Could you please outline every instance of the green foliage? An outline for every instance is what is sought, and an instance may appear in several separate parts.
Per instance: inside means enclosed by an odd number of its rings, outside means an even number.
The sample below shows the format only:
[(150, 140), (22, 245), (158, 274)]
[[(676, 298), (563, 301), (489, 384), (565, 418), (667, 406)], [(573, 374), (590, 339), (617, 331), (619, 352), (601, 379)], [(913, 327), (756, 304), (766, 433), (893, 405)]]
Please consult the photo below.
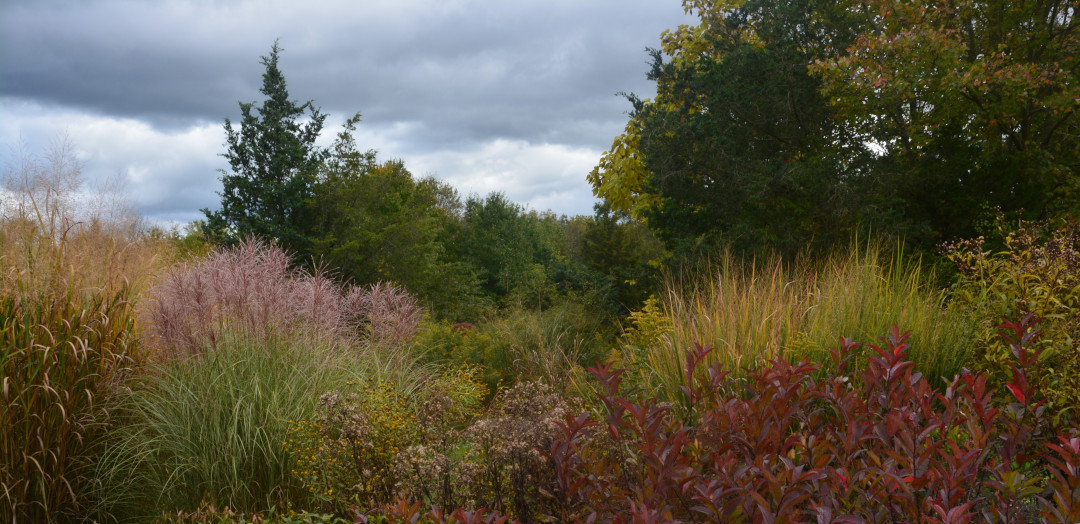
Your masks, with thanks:
[(1077, 209), (1075, 193), (1080, 177), (1080, 146), (1075, 139), (1080, 123), (1075, 115), (1080, 108), (1080, 23), (1073, 0), (914, 1), (877, 0), (869, 2), (842, 2), (844, 9), (858, 23), (859, 34), (845, 54), (818, 58), (811, 71), (823, 81), (822, 92), (837, 109), (845, 127), (880, 150), (883, 173), (895, 173), (888, 183), (908, 205), (907, 215), (927, 222), (936, 241), (974, 234), (973, 223), (984, 209), (999, 206), (1011, 214), (1022, 209), (1039, 216)]
[(1014, 231), (1006, 231), (1004, 222), (999, 222), (998, 229), (1005, 248), (996, 252), (986, 251), (984, 238), (958, 242), (947, 246), (946, 252), (961, 272), (952, 294), (955, 307), (961, 308), (976, 319), (983, 335), (975, 340), (973, 365), (988, 374), (992, 384), (999, 385), (1009, 378), (1011, 370), (1008, 364), (1013, 356), (1007, 343), (990, 335), (1003, 318), (1016, 318), (1031, 313), (1042, 319), (1039, 325), (1041, 336), (1032, 346), (1041, 350), (1040, 374), (1032, 378), (1048, 400), (1053, 422), (1064, 427), (1080, 417), (1077, 409), (1080, 404), (1080, 226), (1072, 221), (1056, 227), (1049, 223), (1020, 222)]
[(320, 507), (341, 513), (350, 506), (369, 507), (390, 499), (395, 492), (398, 481), (391, 466), (398, 453), (416, 441), (419, 428), (414, 406), (388, 382), (368, 383), (343, 396), (335, 392), (323, 394), (313, 420), (300, 420), (291, 427), (285, 447), (296, 457), (294, 473), (303, 483)]
[(514, 290), (524, 286), (535, 286), (546, 281), (543, 264), (551, 255), (543, 244), (535, 221), (517, 204), (510, 201), (501, 193), (492, 193), (485, 198), (471, 197), (466, 201), (462, 218), (462, 228), (454, 240), (457, 256), (471, 264), (475, 269), (483, 290), (487, 295), (506, 299)]
[(644, 303), (640, 310), (632, 312), (628, 318), (630, 325), (623, 334), (625, 344), (632, 348), (644, 348), (653, 347), (663, 343), (664, 337), (670, 337), (674, 331), (674, 321), (666, 315), (660, 302), (655, 296), (650, 296)]
[(235, 130), (227, 117), (225, 122), (228, 150), (223, 156), (229, 161), (230, 172), (222, 171), (221, 209), (217, 211), (203, 210), (207, 218), (206, 230), (231, 242), (252, 236), (277, 242), (300, 260), (306, 258), (309, 248), (307, 234), (310, 218), (312, 191), (322, 160), (322, 152), (314, 145), (326, 118), (310, 101), (302, 104), (289, 99), (285, 79), (278, 66), (280, 49), (276, 41), (270, 54), (261, 60), (266, 69), (260, 92), (267, 97), (256, 109), (253, 103), (240, 103), (242, 117), (239, 130)]
[(491, 329), (482, 329), (471, 324), (452, 324), (448, 322), (429, 319), (422, 322), (413, 348), (425, 362), (452, 367), (466, 365), (478, 366), (481, 381), (493, 392), (500, 388), (510, 372), (504, 353), (500, 350), (504, 347)]
[(858, 230), (906, 237), (908, 244), (927, 252), (943, 240), (974, 235), (989, 211), (999, 206), (1012, 217), (1024, 209), (1039, 216), (1057, 216), (1076, 211), (1080, 150), (1076, 138), (1080, 105), (1080, 41), (1075, 6), (1068, 0), (1006, 2), (795, 0), (685, 1), (683, 8), (698, 15), (701, 23), (666, 31), (648, 77), (656, 82), (656, 98), (647, 101), (628, 96), (634, 107), (626, 127), (589, 177), (595, 194), (617, 208), (644, 220), (678, 254), (708, 251), (723, 243), (737, 252), (777, 251), (787, 255), (826, 247)]
[(567, 301), (543, 310), (512, 308), (490, 317), (473, 327), (464, 327), (443, 322), (426, 322), (419, 331), (415, 347), (427, 361), (445, 366), (476, 365), (480, 367), (483, 381), (492, 392), (520, 381), (541, 380), (553, 384), (565, 384), (579, 375), (584, 366), (602, 360), (609, 340), (597, 318), (589, 313), (585, 304)]
[(214, 241), (209, 236), (205, 221), (198, 220), (181, 227), (175, 227), (168, 229), (157, 227), (151, 227), (147, 233), (147, 236), (159, 241), (167, 242), (172, 248), (172, 254), (173, 258), (170, 262), (196, 259), (208, 255), (214, 247)]
[(495, 192), (486, 198), (471, 197), (466, 203), (458, 224), (451, 228), (450, 255), (479, 279), (485, 303), (471, 300), (465, 304), (482, 306), (465, 308), (451, 319), (472, 322), (484, 316), (483, 305), (515, 309), (523, 308), (541, 310), (557, 308), (567, 301), (585, 304), (591, 321), (612, 322), (642, 300), (654, 283), (657, 270), (649, 263), (662, 257), (662, 248), (643, 226), (608, 214), (569, 218), (548, 212), (527, 211)]
[[(281, 445), (289, 436), (290, 422), (312, 417), (320, 392), (342, 387), (350, 380), (382, 376), (382, 367), (370, 357), (360, 359), (349, 355), (349, 349), (323, 341), (302, 341), (279, 336), (253, 339), (242, 332), (224, 331), (216, 347), (203, 352), (198, 358), (171, 360), (160, 366), (128, 399), (129, 423), (114, 430), (113, 448), (105, 456), (113, 463), (100, 465), (111, 477), (102, 480), (118, 501), (109, 511), (121, 519), (146, 518), (161, 510), (195, 511), (204, 503), (246, 512), (256, 512), (310, 500), (299, 476), (293, 474), (295, 455)], [(407, 375), (409, 370), (399, 370), (398, 375)]]
[[(752, 1), (736, 3), (683, 2), (687, 11), (697, 11), (702, 23), (664, 32), (662, 50), (653, 51), (654, 65), (648, 77), (656, 82), (657, 94), (653, 101), (629, 97), (635, 107), (626, 130), (590, 176), (596, 194), (616, 207), (646, 220), (650, 228), (679, 253), (717, 247), (723, 240), (737, 250), (766, 248), (791, 253), (802, 251), (809, 242), (821, 246), (848, 235), (860, 218), (848, 195), (860, 186), (867, 152), (833, 121), (833, 111), (818, 92), (818, 81), (809, 75), (805, 66), (813, 59), (835, 53), (851, 39), (849, 23), (831, 0)], [(830, 35), (825, 44), (818, 34)]]
[(606, 203), (594, 205), (594, 217), (587, 222), (582, 238), (581, 255), (588, 268), (609, 278), (614, 289), (614, 300), (620, 307), (619, 314), (639, 308), (644, 300), (654, 291), (659, 279), (657, 265), (665, 256), (662, 245), (642, 222), (631, 219), (628, 213), (615, 211)]
[(318, 204), (312, 235), (312, 253), (324, 263), (339, 270), (341, 277), (357, 285), (366, 285), (381, 281), (391, 281), (404, 286), (419, 297), (439, 317), (476, 311), (478, 285), (467, 264), (451, 258), (446, 243), (460, 206), (456, 193), (451, 187), (433, 178), (415, 179), (401, 161), (376, 162), (374, 151), (360, 154), (351, 135), (359, 119), (357, 115), (348, 121), (331, 149), (315, 192), (315, 200)]

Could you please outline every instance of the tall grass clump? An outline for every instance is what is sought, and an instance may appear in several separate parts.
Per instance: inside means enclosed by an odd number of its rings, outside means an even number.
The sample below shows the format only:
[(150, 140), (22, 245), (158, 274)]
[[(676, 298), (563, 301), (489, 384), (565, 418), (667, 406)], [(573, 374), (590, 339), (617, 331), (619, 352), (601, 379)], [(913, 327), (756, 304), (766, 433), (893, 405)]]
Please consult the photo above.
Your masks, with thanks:
[(108, 431), (117, 394), (138, 359), (134, 334), (135, 302), (138, 290), (160, 261), (160, 245), (141, 236), (133, 213), (115, 194), (82, 192), (81, 169), (69, 142), (59, 141), (42, 157), (18, 151), (3, 173), (0, 206), (0, 390), (0, 521), (43, 522), (83, 517), (93, 504), (91, 493), (96, 482), (91, 471), (99, 444)]
[(175, 266), (156, 281), (139, 312), (153, 366), (129, 398), (130, 418), (99, 467), (114, 501), (101, 511), (119, 520), (139, 520), (177, 511), (194, 511), (205, 504), (257, 513), (289, 503), (303, 504), (307, 495), (293, 467), (296, 461), (287, 443), (291, 424), (312, 417), (321, 395), (374, 379), (392, 383), (403, 396), (421, 386), (425, 374), (395, 342), (407, 341), (421, 314), (412, 296), (387, 284), (343, 290), (322, 272), (308, 273), (293, 269), (282, 249), (253, 240), (234, 247), (215, 250), (207, 257)]
[(741, 263), (727, 251), (688, 279), (669, 278), (664, 294), (651, 311), (639, 312), (633, 320), (648, 336), (634, 336), (620, 354), (627, 364), (641, 372), (645, 383), (672, 399), (684, 380), (682, 354), (696, 343), (714, 345), (710, 358), (729, 369), (755, 367), (779, 356), (795, 360), (808, 357), (819, 363), (827, 360), (827, 348), (837, 345), (839, 336), (870, 339), (894, 323), (911, 327), (915, 337), (911, 357), (936, 385), (960, 370), (969, 352), (974, 326), (965, 316), (944, 306), (944, 291), (933, 288), (933, 277), (923, 272), (919, 264), (898, 254), (887, 256), (882, 248), (873, 244), (814, 263), (786, 263), (780, 260)]
[(345, 348), (323, 340), (316, 340), (302, 350), (297, 340), (275, 335), (256, 341), (243, 332), (224, 330), (215, 348), (196, 359), (175, 361), (157, 368), (157, 373), (146, 386), (134, 392), (129, 402), (138, 423), (124, 429), (123, 449), (117, 449), (106, 469), (119, 506), (110, 511), (118, 517), (140, 519), (178, 510), (195, 511), (203, 502), (250, 512), (285, 507), (288, 503), (303, 504), (308, 494), (293, 470), (296, 459), (285, 446), (292, 422), (312, 417), (320, 394), (341, 389), (379, 372), (370, 363), (346, 356)]
[(42, 522), (75, 517), (84, 511), (84, 496), (90, 481), (86, 474), (94, 445), (108, 428), (107, 398), (130, 368), (135, 345), (131, 335), (133, 317), (127, 289), (80, 292), (71, 288), (25, 293), (10, 289), (8, 280), (0, 304), (0, 370), (3, 404), (0, 414), (0, 463), (3, 506), (0, 511), (5, 522)]
[(343, 290), (323, 271), (304, 272), (290, 266), (290, 257), (281, 249), (257, 240), (249, 240), (230, 248), (217, 249), (204, 258), (177, 265), (156, 282), (142, 311), (148, 343), (157, 357), (168, 359), (197, 356), (203, 352), (216, 348), (222, 331), (227, 328), (240, 330), (255, 339), (264, 339), (285, 333), (300, 339), (308, 337), (345, 342), (356, 347), (389, 346), (405, 342), (414, 335), (420, 318), (420, 310), (414, 297), (390, 284), (380, 282), (364, 288), (353, 287)]

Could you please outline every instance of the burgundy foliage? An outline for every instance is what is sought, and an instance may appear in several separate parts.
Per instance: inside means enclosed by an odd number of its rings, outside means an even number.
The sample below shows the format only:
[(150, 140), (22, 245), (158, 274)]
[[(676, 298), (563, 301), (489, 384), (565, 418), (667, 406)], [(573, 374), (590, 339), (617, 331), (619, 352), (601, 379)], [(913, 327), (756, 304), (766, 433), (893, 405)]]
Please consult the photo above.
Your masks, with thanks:
[[(893, 327), (880, 345), (873, 345), (865, 370), (854, 372), (861, 346), (845, 338), (833, 352), (828, 374), (807, 360), (794, 364), (778, 359), (738, 380), (722, 368), (703, 365), (711, 349), (698, 346), (687, 352), (682, 404), (663, 404), (638, 392), (621, 390), (623, 370), (601, 365), (589, 370), (601, 384), (602, 413), (567, 414), (559, 425), (562, 435), (543, 451), (552, 470), (547, 485), (538, 486), (530, 514), (515, 515), (520, 521), (639, 523), (682, 522), (815, 523), (923, 523), (938, 524), (1047, 522), (1080, 523), (1080, 431), (1074, 427), (1068, 436), (1049, 435), (1041, 394), (1027, 378), (1038, 362), (1038, 353), (1029, 349), (1038, 335), (1033, 314), (1017, 322), (1006, 321), (997, 328), (1013, 351), (1012, 378), (1000, 394), (989, 389), (984, 376), (964, 372), (941, 390), (933, 389), (906, 358), (909, 334)], [(376, 513), (389, 522), (481, 522), (482, 513), (453, 512), (458, 521), (437, 510), (422, 515), (420, 504), (403, 502)]]
[(858, 345), (845, 339), (833, 353), (833, 374), (817, 381), (812, 373), (819, 367), (806, 361), (794, 365), (778, 359), (739, 382), (723, 370), (701, 365), (710, 349), (699, 346), (688, 352), (684, 391), (690, 409), (677, 409), (620, 389), (622, 371), (603, 366), (590, 369), (603, 386), (604, 416), (568, 415), (561, 425), (564, 436), (546, 451), (556, 471), (553, 497), (562, 503), (553, 519), (564, 522), (794, 522), (849, 523), (917, 522), (958, 524), (972, 522), (1080, 522), (1080, 439), (1077, 435), (1049, 437), (1042, 430), (1042, 401), (1026, 377), (1038, 356), (1029, 350), (1037, 320), (1030, 315), (1019, 322), (1006, 322), (998, 328), (1010, 344), (1015, 360), (1006, 401), (997, 400), (982, 376), (966, 373), (955, 378), (943, 392), (934, 390), (906, 359), (908, 334), (894, 327), (873, 353), (859, 381), (848, 375)]

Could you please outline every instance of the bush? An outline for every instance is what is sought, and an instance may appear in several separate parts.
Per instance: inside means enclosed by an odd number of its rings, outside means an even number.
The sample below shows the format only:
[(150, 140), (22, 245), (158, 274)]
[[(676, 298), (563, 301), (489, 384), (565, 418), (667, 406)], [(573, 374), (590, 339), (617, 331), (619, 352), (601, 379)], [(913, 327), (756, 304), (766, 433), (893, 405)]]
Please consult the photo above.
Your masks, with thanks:
[(417, 338), (416, 347), (428, 362), (454, 367), (463, 363), (482, 367), (484, 382), (492, 392), (520, 381), (542, 381), (552, 384), (566, 384), (583, 374), (583, 366), (603, 359), (606, 341), (598, 322), (580, 303), (567, 301), (544, 310), (534, 310), (515, 308), (490, 317), (476, 326), (451, 325), (447, 323), (425, 322)]
[[(556, 439), (541, 429), (518, 450), (539, 444), (545, 461), (528, 463), (529, 489), (513, 492), (525, 499), (508, 506), (480, 498), (474, 507), (496, 508), (491, 520), (508, 509), (522, 521), (581, 522), (925, 522), (929, 523), (1012, 522), (1074, 523), (1080, 519), (1080, 426), (1063, 436), (1042, 432), (1045, 402), (1030, 377), (1038, 373), (1037, 319), (1030, 315), (1017, 322), (1006, 322), (998, 328), (1013, 357), (1010, 378), (1000, 395), (987, 387), (986, 377), (965, 372), (953, 378), (944, 392), (934, 391), (908, 358), (910, 334), (893, 326), (880, 346), (870, 346), (871, 354), (859, 380), (853, 380), (859, 345), (846, 338), (830, 355), (832, 366), (828, 373), (806, 359), (794, 365), (781, 358), (737, 378), (719, 364), (707, 364), (711, 348), (696, 347), (687, 353), (679, 405), (660, 401), (638, 390), (622, 388), (624, 372), (605, 365), (590, 369), (600, 383), (600, 412), (574, 414), (565, 407), (549, 410), (535, 405), (546, 393), (527, 389), (507, 391), (519, 398), (504, 405), (525, 408), (501, 410), (509, 419), (544, 420), (553, 413), (563, 412)], [(425, 502), (405, 499), (357, 517), (356, 522), (447, 522), (448, 509), (421, 510)], [(522, 432), (502, 427), (486, 433), (515, 439)], [(479, 464), (514, 464), (497, 458)], [(519, 421), (535, 429), (547, 425)]]
[(395, 390), (392, 383), (376, 382), (364, 385), (359, 390), (343, 396), (334, 391), (321, 396), (314, 420), (301, 420), (291, 428), (286, 448), (296, 457), (295, 473), (322, 508), (340, 513), (350, 506), (370, 507), (392, 499), (397, 487), (397, 479), (391, 466), (400, 451), (416, 441), (419, 425), (409, 399)]
[[(409, 398), (397, 394), (386, 384), (371, 384), (344, 395), (333, 393), (324, 396), (315, 419), (295, 423), (288, 444), (298, 458), (298, 473), (320, 503), (319, 509), (342, 515), (353, 514), (361, 521), (382, 522), (422, 516), (421, 506), (437, 508), (426, 517), (440, 523), (450, 516), (450, 508), (464, 507), (471, 516), (483, 515), (486, 508), (501, 513), (512, 512), (526, 523), (547, 512), (542, 493), (553, 488), (554, 477), (541, 450), (547, 448), (559, 434), (558, 423), (570, 409), (567, 399), (550, 387), (538, 382), (522, 382), (499, 394), (485, 413), (478, 413), (484, 390), (469, 371), (446, 375), (435, 381), (431, 389)], [(397, 504), (399, 497), (416, 500), (420, 503)]]
[(291, 428), (285, 448), (292, 452), (296, 462), (294, 474), (301, 479), (319, 509), (344, 515), (349, 507), (372, 508), (392, 502), (402, 490), (446, 504), (453, 504), (455, 487), (449, 484), (449, 459), (462, 445), (459, 438), (464, 427), (474, 419), (487, 392), (471, 370), (449, 372), (426, 383), (424, 388), (406, 395), (389, 382), (376, 380), (359, 383), (346, 393), (330, 392), (321, 397), (314, 417), (295, 421)]
[(691, 412), (680, 415), (670, 406), (620, 390), (623, 371), (601, 366), (592, 370), (603, 386), (604, 414), (568, 416), (561, 425), (563, 436), (546, 451), (556, 470), (558, 511), (550, 517), (559, 521), (602, 521), (627, 514), (638, 521), (704, 520), (730, 522), (973, 522), (1076, 522), (1080, 515), (1080, 437), (1055, 437), (1037, 432), (1042, 409), (1028, 375), (1038, 358), (1029, 347), (1034, 319), (1000, 326), (1015, 356), (1007, 396), (995, 399), (983, 375), (958, 375), (943, 394), (935, 392), (907, 358), (909, 334), (893, 328), (882, 346), (870, 346), (875, 353), (857, 386), (849, 374), (857, 345), (847, 340), (833, 353), (834, 369), (823, 381), (813, 378), (817, 366), (806, 360), (793, 365), (779, 358), (744, 379), (735, 379), (718, 364), (703, 368), (711, 348), (688, 351), (683, 393)]
[(986, 372), (992, 384), (999, 387), (1010, 377), (1011, 354), (1007, 344), (992, 335), (992, 326), (1004, 318), (1015, 318), (1032, 313), (1043, 319), (1040, 328), (1043, 334), (1037, 343), (1042, 351), (1041, 374), (1033, 379), (1039, 382), (1048, 399), (1053, 422), (1064, 427), (1078, 420), (1080, 404), (1080, 224), (1071, 222), (1055, 227), (1048, 223), (1021, 222), (1017, 230), (1006, 233), (1003, 221), (999, 219), (998, 228), (1004, 247), (1002, 251), (992, 253), (985, 250), (986, 241), (981, 237), (944, 246), (945, 253), (957, 266), (960, 276), (952, 294), (956, 306), (975, 318), (985, 334), (975, 339), (973, 366)]

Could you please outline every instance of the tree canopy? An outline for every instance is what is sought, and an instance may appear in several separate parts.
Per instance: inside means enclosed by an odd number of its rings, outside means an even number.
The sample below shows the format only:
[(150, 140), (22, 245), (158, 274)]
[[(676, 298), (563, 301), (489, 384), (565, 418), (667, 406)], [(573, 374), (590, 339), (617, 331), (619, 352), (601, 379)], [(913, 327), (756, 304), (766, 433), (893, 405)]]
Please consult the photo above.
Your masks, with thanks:
[(656, 82), (657, 97), (645, 101), (630, 95), (633, 111), (625, 129), (589, 176), (594, 192), (609, 204), (642, 220), (680, 252), (725, 241), (740, 249), (770, 248), (788, 252), (830, 242), (862, 227), (902, 235), (925, 247), (950, 237), (974, 234), (978, 220), (996, 207), (1042, 215), (1066, 211), (1076, 206), (1073, 195), (1080, 173), (1076, 115), (1080, 100), (1075, 6), (1064, 0), (995, 2), (803, 0), (685, 1), (683, 8), (698, 15), (701, 23), (664, 32), (648, 76)]
[(1080, 106), (1080, 45), (1074, 0), (917, 1), (877, 0), (869, 2), (849, 2), (844, 8), (859, 24), (860, 34), (842, 55), (822, 58), (811, 64), (811, 71), (824, 80), (822, 91), (838, 111), (840, 122), (863, 141), (870, 142), (882, 151), (882, 176), (903, 178), (895, 187), (909, 207), (908, 212), (929, 222), (939, 238), (966, 234), (982, 208), (1022, 209), (1038, 217), (1079, 210), (1074, 196), (1080, 177), (1080, 122), (1075, 115)]

